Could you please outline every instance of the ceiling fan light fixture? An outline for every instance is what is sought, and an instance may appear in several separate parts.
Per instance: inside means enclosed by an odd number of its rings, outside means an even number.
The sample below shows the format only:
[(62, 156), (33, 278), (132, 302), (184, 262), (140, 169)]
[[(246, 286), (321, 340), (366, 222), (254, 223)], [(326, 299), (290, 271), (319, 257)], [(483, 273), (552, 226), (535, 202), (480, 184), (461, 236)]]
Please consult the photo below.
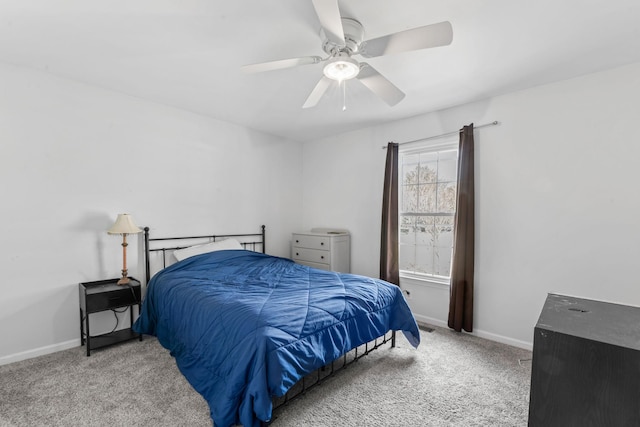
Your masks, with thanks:
[(340, 81), (352, 79), (356, 77), (360, 70), (358, 62), (351, 58), (346, 56), (338, 56), (325, 65), (323, 72), (326, 77), (333, 80)]

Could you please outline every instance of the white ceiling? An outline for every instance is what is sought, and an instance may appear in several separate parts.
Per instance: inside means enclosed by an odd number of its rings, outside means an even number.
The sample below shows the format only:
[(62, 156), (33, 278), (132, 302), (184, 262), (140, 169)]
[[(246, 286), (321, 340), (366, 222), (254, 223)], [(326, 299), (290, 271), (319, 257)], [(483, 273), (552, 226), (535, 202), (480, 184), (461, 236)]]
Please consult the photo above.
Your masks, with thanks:
[(347, 111), (342, 111), (341, 93), (330, 90), (315, 109), (300, 108), (322, 74), (322, 63), (258, 74), (242, 74), (239, 67), (252, 63), (311, 55), (326, 56), (321, 48), (318, 20), (310, 0), (0, 0), (0, 62), (46, 71), (56, 75), (300, 141), (304, 141), (432, 111), (525, 88), (640, 61), (640, 0), (339, 0), (341, 15), (359, 20), (365, 27), (365, 39), (442, 21), (451, 21), (454, 33), (452, 45), (366, 60), (408, 95), (405, 99), (391, 108), (356, 81), (347, 82)]

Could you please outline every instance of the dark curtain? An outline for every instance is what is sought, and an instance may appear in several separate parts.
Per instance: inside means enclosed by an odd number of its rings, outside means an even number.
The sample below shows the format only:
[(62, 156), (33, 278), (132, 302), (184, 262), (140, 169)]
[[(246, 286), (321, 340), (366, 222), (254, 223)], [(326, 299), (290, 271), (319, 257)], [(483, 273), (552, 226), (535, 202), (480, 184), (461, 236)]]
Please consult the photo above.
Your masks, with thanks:
[(380, 264), (380, 278), (391, 283), (399, 285), (399, 256), (398, 223), (399, 212), (398, 205), (398, 143), (389, 143), (387, 149), (383, 195)]
[(448, 319), (448, 326), (459, 332), (463, 329), (468, 332), (472, 332), (473, 324), (474, 270), (474, 146), (473, 123), (460, 130), (458, 161), (457, 204), (456, 209), (454, 232), (454, 243), (450, 293), (450, 303)]

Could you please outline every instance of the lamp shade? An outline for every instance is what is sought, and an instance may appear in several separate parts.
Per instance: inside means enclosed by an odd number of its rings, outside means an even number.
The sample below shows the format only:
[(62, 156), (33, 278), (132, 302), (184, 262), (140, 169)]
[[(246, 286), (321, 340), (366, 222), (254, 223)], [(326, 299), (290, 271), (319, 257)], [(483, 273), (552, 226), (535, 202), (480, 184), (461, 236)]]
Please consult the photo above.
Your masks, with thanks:
[(116, 221), (112, 227), (108, 230), (108, 234), (135, 234), (143, 231), (135, 224), (131, 215), (127, 214), (118, 214)]

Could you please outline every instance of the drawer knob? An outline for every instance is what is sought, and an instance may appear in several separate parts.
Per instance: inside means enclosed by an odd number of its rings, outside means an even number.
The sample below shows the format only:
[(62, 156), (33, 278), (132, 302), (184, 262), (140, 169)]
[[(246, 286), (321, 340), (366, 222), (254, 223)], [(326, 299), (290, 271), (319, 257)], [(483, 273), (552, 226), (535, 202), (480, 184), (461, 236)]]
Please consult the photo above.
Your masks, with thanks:
[(299, 256), (299, 253), (296, 253), (296, 256)]
[(321, 256), (321, 259), (324, 259), (324, 256)]
[(296, 240), (296, 243), (299, 243), (299, 240)]
[(324, 242), (321, 242), (321, 245), (324, 245)]

